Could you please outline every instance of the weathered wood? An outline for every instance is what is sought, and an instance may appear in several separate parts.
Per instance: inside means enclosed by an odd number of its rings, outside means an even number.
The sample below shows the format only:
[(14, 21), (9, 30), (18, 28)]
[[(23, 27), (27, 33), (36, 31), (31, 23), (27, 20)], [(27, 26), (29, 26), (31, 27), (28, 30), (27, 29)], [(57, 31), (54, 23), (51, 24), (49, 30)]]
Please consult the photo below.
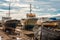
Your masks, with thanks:
[(53, 40), (58, 38), (59, 37), (60, 39), (60, 31), (57, 32), (57, 31), (52, 30), (45, 27), (42, 27), (42, 38), (40, 39), (45, 40)]

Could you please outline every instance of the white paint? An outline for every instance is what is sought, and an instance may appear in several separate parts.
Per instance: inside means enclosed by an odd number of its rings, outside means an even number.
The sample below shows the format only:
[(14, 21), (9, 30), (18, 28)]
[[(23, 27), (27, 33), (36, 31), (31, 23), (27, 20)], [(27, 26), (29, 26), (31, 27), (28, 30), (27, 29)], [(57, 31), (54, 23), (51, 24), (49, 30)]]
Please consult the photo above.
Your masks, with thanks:
[(2, 40), (2, 37), (0, 35), (0, 40)]
[(18, 38), (17, 36), (17, 40), (22, 40), (22, 38)]

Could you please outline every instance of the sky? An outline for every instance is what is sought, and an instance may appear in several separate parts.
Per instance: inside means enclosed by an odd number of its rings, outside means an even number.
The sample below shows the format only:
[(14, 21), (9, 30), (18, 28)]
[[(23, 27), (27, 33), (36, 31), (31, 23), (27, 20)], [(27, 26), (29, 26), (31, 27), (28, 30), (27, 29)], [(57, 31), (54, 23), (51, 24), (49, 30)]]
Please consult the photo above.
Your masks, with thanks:
[(10, 15), (13, 19), (17, 19), (26, 18), (26, 14), (29, 13), (30, 7), (29, 9), (31, 3), (32, 5), (32, 13), (34, 13), (38, 16), (36, 17), (49, 17), (60, 16), (60, 0), (0, 0), (0, 19), (5, 16), (8, 16), (9, 10), (9, 3), (11, 3), (10, 8), (10, 14), (12, 15)]

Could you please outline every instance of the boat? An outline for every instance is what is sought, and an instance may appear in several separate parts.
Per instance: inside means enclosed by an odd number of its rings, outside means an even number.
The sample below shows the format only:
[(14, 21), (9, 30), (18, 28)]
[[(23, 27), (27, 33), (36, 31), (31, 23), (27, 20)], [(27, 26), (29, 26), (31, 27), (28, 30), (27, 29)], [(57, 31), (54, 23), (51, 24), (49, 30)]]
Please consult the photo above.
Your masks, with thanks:
[(41, 40), (60, 40), (60, 29), (59, 25), (60, 21), (54, 20), (56, 21), (52, 21), (44, 22), (41, 28)]
[(5, 26), (4, 29), (5, 32), (13, 33), (14, 32), (16, 27), (17, 27), (20, 22), (19, 20), (9, 20), (5, 22), (4, 25)]
[(27, 13), (26, 16), (27, 18), (24, 19), (25, 22), (23, 23), (24, 25), (23, 29), (31, 31), (33, 31), (33, 29), (37, 22), (38, 18), (37, 19), (35, 14), (31, 12), (31, 3), (30, 5), (30, 13)]

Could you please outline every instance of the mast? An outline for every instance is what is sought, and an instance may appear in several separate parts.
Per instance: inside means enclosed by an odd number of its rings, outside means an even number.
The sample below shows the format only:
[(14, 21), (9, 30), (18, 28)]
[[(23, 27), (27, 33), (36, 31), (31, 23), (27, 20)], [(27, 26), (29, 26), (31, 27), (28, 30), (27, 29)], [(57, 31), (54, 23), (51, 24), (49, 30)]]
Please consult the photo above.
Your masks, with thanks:
[(9, 2), (9, 10), (8, 17), (10, 17), (10, 8), (11, 2)]
[(26, 15), (28, 16), (26, 17), (35, 17), (35, 14), (32, 13), (32, 7), (30, 3), (30, 13)]
[(30, 14), (32, 10), (31, 7), (32, 7), (30, 3)]

